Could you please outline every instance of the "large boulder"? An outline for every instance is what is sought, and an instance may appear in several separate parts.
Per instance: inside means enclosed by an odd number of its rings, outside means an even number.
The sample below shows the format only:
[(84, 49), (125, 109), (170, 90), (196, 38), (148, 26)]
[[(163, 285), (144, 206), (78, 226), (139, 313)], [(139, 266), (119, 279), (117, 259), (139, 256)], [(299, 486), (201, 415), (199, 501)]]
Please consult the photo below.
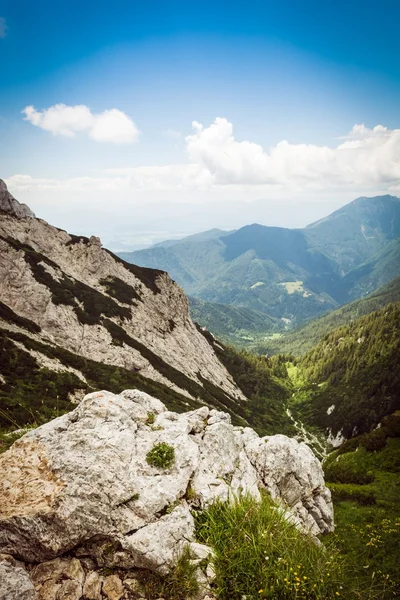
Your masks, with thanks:
[(325, 487), (322, 468), (310, 448), (304, 443), (299, 443), (295, 440), (282, 435), (267, 436), (263, 438), (254, 435), (254, 431), (250, 430), (249, 440), (245, 442), (246, 454), (256, 470), (258, 478), (274, 500), (282, 500), (289, 507), (293, 520), (298, 524), (315, 535), (332, 531), (334, 523), (330, 490)]
[[(0, 457), (0, 550), (28, 562), (47, 561), (71, 551), (77, 556), (93, 556), (99, 565), (122, 568), (144, 568), (164, 573), (168, 572), (185, 546), (195, 541), (191, 506), (204, 507), (217, 498), (227, 499), (230, 493), (248, 492), (258, 497), (260, 488), (264, 488), (290, 511), (299, 526), (314, 534), (333, 530), (333, 513), (329, 490), (325, 487), (321, 465), (308, 447), (284, 436), (260, 437), (251, 429), (231, 426), (229, 415), (205, 407), (183, 414), (170, 413), (159, 400), (136, 390), (129, 390), (118, 395), (102, 391), (88, 395), (75, 410), (26, 434)], [(161, 442), (174, 449), (173, 464), (154, 466), (147, 461), (147, 454)]]

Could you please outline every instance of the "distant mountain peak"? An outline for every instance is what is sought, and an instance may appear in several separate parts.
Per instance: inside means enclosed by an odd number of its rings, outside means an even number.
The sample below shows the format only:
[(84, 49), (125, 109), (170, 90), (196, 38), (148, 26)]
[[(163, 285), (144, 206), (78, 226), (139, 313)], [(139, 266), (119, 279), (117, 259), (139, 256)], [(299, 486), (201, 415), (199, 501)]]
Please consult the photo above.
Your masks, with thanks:
[(310, 229), (323, 223), (331, 222), (334, 219), (345, 216), (349, 217), (352, 215), (356, 216), (357, 210), (369, 208), (367, 209), (372, 209), (380, 207), (392, 207), (397, 206), (400, 202), (400, 197), (387, 194), (371, 197), (361, 196), (341, 207), (332, 213), (316, 221), (309, 224), (305, 229)]
[(8, 190), (6, 183), (0, 178), (0, 211), (8, 214), (19, 219), (35, 218), (35, 214), (31, 210), (26, 204), (22, 204), (12, 196), (12, 195)]

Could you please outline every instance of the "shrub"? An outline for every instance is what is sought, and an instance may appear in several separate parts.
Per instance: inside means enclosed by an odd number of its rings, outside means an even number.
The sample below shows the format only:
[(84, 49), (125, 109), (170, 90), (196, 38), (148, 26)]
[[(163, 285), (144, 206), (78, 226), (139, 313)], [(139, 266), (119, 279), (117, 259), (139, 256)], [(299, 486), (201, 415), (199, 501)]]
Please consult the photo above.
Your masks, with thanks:
[(336, 453), (338, 455), (340, 454), (344, 454), (355, 451), (358, 448), (360, 444), (360, 439), (359, 437), (355, 437), (344, 441), (341, 445), (337, 450)]
[(336, 457), (328, 458), (323, 465), (324, 472), (326, 481), (333, 483), (352, 484), (366, 484), (371, 483), (374, 479), (374, 474), (370, 471), (366, 471), (365, 466), (361, 460), (358, 460), (358, 455), (361, 451), (361, 449), (356, 452), (340, 455)]
[(395, 411), (395, 412), (387, 416), (382, 419), (382, 425), (388, 437), (400, 437), (400, 411)]
[(254, 600), (258, 598), (274, 600), (289, 600), (295, 598), (306, 598), (310, 600), (325, 600), (341, 597), (353, 598), (352, 581), (344, 579), (344, 572), (337, 551), (317, 544), (288, 521), (284, 511), (275, 505), (270, 498), (264, 495), (260, 502), (248, 495), (233, 498), (231, 502), (217, 501), (206, 510), (194, 513), (198, 541), (208, 545), (214, 550), (213, 566), (216, 574), (216, 596), (221, 600)]
[(360, 437), (360, 445), (364, 447), (368, 451), (372, 452), (373, 451), (378, 451), (382, 449), (386, 446), (386, 433), (382, 427), (371, 432)]
[(328, 486), (332, 493), (332, 497), (334, 501), (353, 500), (362, 505), (371, 505), (376, 504), (376, 496), (373, 490), (365, 487), (352, 484), (340, 484), (330, 483)]
[(117, 277), (113, 276), (109, 276), (100, 280), (99, 283), (105, 287), (108, 294), (112, 296), (118, 300), (123, 303), (130, 304), (134, 304), (133, 300), (139, 300), (141, 299), (139, 295), (133, 287)]
[(162, 443), (155, 444), (151, 450), (147, 453), (146, 458), (147, 462), (152, 466), (165, 469), (169, 467), (173, 464), (175, 456), (175, 452), (173, 447), (164, 442), (160, 442)]

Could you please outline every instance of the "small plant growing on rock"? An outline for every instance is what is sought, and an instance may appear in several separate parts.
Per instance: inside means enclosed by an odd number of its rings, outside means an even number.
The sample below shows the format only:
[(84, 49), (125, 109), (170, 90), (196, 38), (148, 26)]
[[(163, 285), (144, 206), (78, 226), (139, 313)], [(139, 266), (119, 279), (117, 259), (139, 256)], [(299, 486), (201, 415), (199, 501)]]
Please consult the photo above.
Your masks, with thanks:
[(146, 458), (147, 462), (152, 466), (165, 469), (170, 467), (173, 464), (175, 456), (175, 452), (173, 447), (164, 442), (160, 442), (162, 443), (155, 444), (151, 450), (147, 453)]
[(150, 412), (147, 414), (146, 425), (153, 425), (155, 421), (155, 414), (152, 412)]
[(185, 497), (188, 502), (192, 501), (196, 499), (196, 495), (195, 491), (192, 486), (191, 482), (189, 482), (186, 492)]
[(161, 596), (167, 600), (187, 600), (196, 596), (199, 591), (199, 584), (196, 578), (198, 567), (192, 560), (190, 549), (186, 547), (178, 559), (174, 568), (164, 577), (156, 573), (145, 570), (141, 570), (138, 574), (138, 578), (142, 586), (144, 594), (146, 594), (146, 598), (159, 598)]

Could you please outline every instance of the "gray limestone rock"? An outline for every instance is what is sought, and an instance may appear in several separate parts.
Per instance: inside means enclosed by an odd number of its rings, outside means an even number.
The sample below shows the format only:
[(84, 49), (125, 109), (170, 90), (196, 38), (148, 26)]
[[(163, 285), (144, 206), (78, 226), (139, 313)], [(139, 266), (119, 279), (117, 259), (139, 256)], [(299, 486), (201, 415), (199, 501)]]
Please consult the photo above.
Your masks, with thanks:
[(326, 533), (333, 530), (333, 512), (330, 491), (325, 486), (322, 467), (319, 461), (308, 446), (284, 435), (275, 435), (262, 438), (254, 438), (246, 443), (246, 452), (257, 473), (258, 479), (270, 494), (273, 499), (281, 499), (291, 508), (293, 519), (307, 530), (313, 534)]
[[(196, 328), (190, 317), (188, 300), (181, 288), (164, 272), (146, 270), (126, 264), (101, 247), (100, 239), (93, 236), (88, 240), (80, 239), (54, 227), (42, 220), (28, 217), (33, 215), (28, 208), (21, 205), (9, 194), (4, 183), (0, 183), (0, 286), (0, 300), (16, 313), (33, 321), (41, 328), (40, 340), (56, 344), (85, 358), (139, 372), (142, 376), (164, 384), (192, 400), (200, 396), (204, 379), (228, 394), (233, 403), (245, 401), (245, 397), (216, 355), (214, 349)], [(114, 324), (122, 328), (132, 343), (114, 343), (111, 334), (101, 319), (91, 324), (81, 322), (76, 311), (82, 301), (77, 299), (74, 306), (55, 302), (52, 293), (52, 280), (63, 286), (66, 282), (78, 285), (85, 284), (98, 299), (102, 294), (105, 302), (111, 301), (124, 311), (124, 318), (117, 316), (109, 318)], [(111, 279), (130, 287), (135, 297), (134, 303), (121, 302), (107, 291), (104, 281)], [(48, 274), (47, 284), (37, 276), (25, 256), (23, 246), (29, 246), (44, 257), (39, 266)], [(187, 377), (177, 381), (171, 369), (171, 382), (167, 369), (160, 368), (160, 360)], [(188, 389), (190, 380), (197, 383), (199, 392)], [(150, 353), (140, 351), (141, 343)]]
[(92, 571), (88, 573), (85, 581), (83, 589), (83, 593), (84, 597), (88, 600), (101, 600), (101, 596), (102, 580), (101, 576), (95, 571)]
[(31, 210), (26, 204), (22, 204), (12, 196), (12, 194), (8, 191), (7, 186), (4, 181), (0, 179), (0, 211), (10, 215), (19, 219), (28, 219), (35, 218), (34, 214)]
[[(217, 498), (228, 499), (234, 494), (248, 492), (259, 498), (259, 487), (266, 489), (277, 501), (290, 508), (290, 516), (299, 526), (315, 535), (333, 530), (333, 511), (329, 490), (325, 487), (320, 463), (306, 445), (281, 435), (261, 438), (251, 429), (231, 426), (229, 420), (205, 407), (183, 414), (169, 412), (160, 401), (136, 390), (128, 390), (120, 395), (104, 392), (90, 393), (74, 411), (27, 433), (0, 457), (0, 550), (28, 561), (43, 563), (33, 569), (32, 578), (37, 586), (44, 586), (50, 578), (57, 585), (65, 579), (77, 582), (76, 593), (85, 585), (84, 569), (78, 559), (55, 558), (73, 550), (77, 556), (93, 557), (100, 566), (149, 569), (163, 574), (170, 570), (187, 544), (191, 544), (198, 556), (212, 551), (195, 543), (191, 506), (205, 507)], [(147, 453), (161, 442), (174, 448), (174, 463), (166, 468), (152, 466), (147, 460)], [(148, 413), (155, 415), (154, 424), (148, 424)]]
[(37, 597), (34, 586), (25, 569), (17, 563), (10, 562), (7, 560), (0, 560), (0, 600), (38, 600)]

